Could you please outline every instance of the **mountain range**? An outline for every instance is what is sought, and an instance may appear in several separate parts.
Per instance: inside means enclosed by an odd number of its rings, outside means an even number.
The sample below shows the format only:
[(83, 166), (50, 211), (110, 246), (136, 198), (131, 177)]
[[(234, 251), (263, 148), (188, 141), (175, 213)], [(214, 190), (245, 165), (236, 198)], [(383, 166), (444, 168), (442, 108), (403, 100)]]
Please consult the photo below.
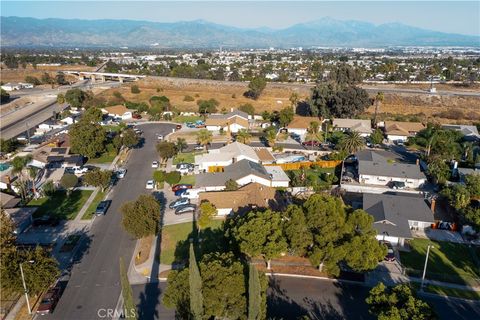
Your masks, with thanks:
[(371, 47), (401, 46), (480, 46), (480, 36), (452, 34), (418, 28), (399, 23), (389, 23), (378, 25), (366, 22), (349, 20), (345, 21), (326, 17), (318, 20), (294, 25), (283, 29), (260, 28), (252, 29), (239, 28), (217, 24), (202, 20), (186, 21), (167, 23), (131, 20), (91, 20), (69, 19), (40, 19), (24, 17), (5, 17), (1, 16), (1, 37), (2, 47), (123, 47), (191, 48), (210, 48), (222, 46), (226, 48), (305, 47)]

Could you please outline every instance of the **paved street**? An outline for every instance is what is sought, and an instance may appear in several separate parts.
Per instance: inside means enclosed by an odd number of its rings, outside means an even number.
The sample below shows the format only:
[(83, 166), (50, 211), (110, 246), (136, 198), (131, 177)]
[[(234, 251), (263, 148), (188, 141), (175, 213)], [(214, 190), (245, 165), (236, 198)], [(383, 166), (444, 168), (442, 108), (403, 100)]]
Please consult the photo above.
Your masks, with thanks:
[(148, 193), (145, 189), (145, 181), (150, 178), (152, 173), (151, 162), (158, 157), (155, 150), (156, 133), (161, 133), (165, 135), (171, 132), (173, 125), (167, 124), (146, 124), (141, 126), (144, 132), (145, 144), (142, 148), (134, 150), (126, 166), (128, 171), (124, 179), (120, 180), (110, 196), (113, 202), (106, 216), (97, 217), (88, 235), (88, 239), (82, 243), (82, 247), (78, 251), (78, 263), (74, 265), (68, 285), (55, 311), (52, 315), (41, 317), (47, 319), (69, 319), (88, 320), (101, 318), (110, 319), (101, 316), (104, 309), (115, 309), (120, 295), (119, 270), (119, 258), (123, 256), (128, 268), (136, 242), (124, 232), (121, 226), (121, 218), (120, 207), (126, 201), (133, 200), (143, 193)]

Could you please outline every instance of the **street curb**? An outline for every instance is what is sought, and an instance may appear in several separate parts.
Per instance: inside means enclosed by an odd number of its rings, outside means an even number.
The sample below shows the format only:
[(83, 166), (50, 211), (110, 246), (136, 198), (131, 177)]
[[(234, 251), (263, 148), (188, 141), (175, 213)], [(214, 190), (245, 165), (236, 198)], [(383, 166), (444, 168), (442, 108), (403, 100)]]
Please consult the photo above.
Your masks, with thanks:
[(278, 273), (268, 272), (264, 274), (270, 277), (272, 277), (278, 276), (279, 277), (288, 277), (295, 278), (312, 279), (323, 280), (342, 283), (342, 282), (347, 283), (354, 284), (362, 286), (370, 286), (365, 283), (366, 282), (351, 281), (353, 280), (338, 279), (326, 277), (317, 276), (313, 276), (294, 274), (290, 274)]
[(417, 290), (418, 295), (428, 296), (434, 298), (438, 298), (456, 301), (460, 302), (464, 302), (478, 304), (480, 305), (480, 300), (470, 299), (455, 297), (442, 294), (438, 294)]

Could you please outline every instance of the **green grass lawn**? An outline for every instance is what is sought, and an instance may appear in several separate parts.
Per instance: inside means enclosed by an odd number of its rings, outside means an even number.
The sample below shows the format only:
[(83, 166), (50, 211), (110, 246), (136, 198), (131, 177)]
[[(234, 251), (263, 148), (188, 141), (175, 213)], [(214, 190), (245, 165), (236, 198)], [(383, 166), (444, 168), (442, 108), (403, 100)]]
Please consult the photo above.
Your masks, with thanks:
[(87, 210), (83, 215), (81, 219), (83, 220), (87, 220), (92, 218), (95, 212), (95, 210), (98, 204), (103, 200), (105, 196), (105, 192), (99, 191), (96, 195), (93, 201), (89, 206)]
[(185, 175), (183, 176), (182, 176), (180, 181), (179, 184), (188, 184), (195, 185), (196, 180), (195, 179), (195, 175)]
[(103, 153), (100, 157), (96, 158), (89, 159), (87, 163), (90, 164), (96, 164), (109, 163), (113, 162), (113, 161), (117, 155), (117, 152), (115, 151), (111, 151), (113, 152), (107, 152)]
[(62, 219), (74, 219), (75, 217), (93, 192), (92, 190), (74, 190), (67, 198), (66, 191), (58, 191), (50, 198), (45, 197), (39, 199), (35, 199), (29, 202), (27, 206), (37, 206), (40, 208), (35, 212), (34, 217), (38, 217), (48, 215)]
[[(194, 236), (192, 222), (166, 226), (162, 230), (162, 236), (160, 260), (160, 264), (171, 264), (182, 257), (187, 259), (188, 255), (189, 238)], [(202, 231), (202, 235), (205, 235), (205, 238), (208, 238), (208, 234), (211, 234), (211, 231), (218, 230), (221, 226), (224, 220), (212, 220), (209, 225)], [(206, 246), (210, 245), (207, 241), (203, 241), (201, 245)]]
[(119, 125), (107, 125), (102, 127), (105, 129), (108, 133), (108, 131), (111, 132), (118, 132), (123, 128)]
[(439, 286), (427, 285), (425, 291), (437, 294), (444, 295), (466, 299), (475, 300), (480, 300), (480, 292), (477, 291), (463, 290), (451, 288), (441, 287)]
[(474, 280), (480, 278), (480, 268), (476, 265), (472, 255), (476, 251), (468, 249), (467, 245), (448, 242), (443, 242), (431, 241), (427, 239), (415, 239), (409, 242), (412, 249), (410, 252), (400, 252), (402, 264), (409, 269), (409, 274), (413, 276), (421, 277), (426, 255), (427, 247), (428, 244), (433, 244), (434, 248), (430, 250), (430, 254), (427, 269), (426, 278), (428, 279), (465, 284), (479, 284)]
[(194, 158), (195, 154), (194, 152), (190, 152), (188, 153), (180, 153), (176, 155), (173, 159), (173, 164), (175, 165), (179, 163), (194, 163)]
[(194, 122), (200, 120), (202, 120), (202, 118), (198, 116), (178, 116), (173, 119), (173, 122), (183, 123), (188, 122)]

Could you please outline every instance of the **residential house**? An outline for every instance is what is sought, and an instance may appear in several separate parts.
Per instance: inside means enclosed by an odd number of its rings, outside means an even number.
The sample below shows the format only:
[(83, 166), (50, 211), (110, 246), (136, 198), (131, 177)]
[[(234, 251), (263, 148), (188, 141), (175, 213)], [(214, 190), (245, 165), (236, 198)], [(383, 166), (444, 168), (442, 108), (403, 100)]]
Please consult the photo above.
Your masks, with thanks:
[(272, 181), (272, 185), (276, 187), (289, 187), (290, 178), (288, 176), (283, 169), (279, 166), (270, 166), (270, 165), (264, 167), (267, 173), (269, 174)]
[(0, 192), (0, 203), (2, 208), (7, 209), (13, 208), (18, 205), (18, 204), (21, 200), (21, 199), (15, 196), (4, 192)]
[(208, 201), (216, 207), (218, 216), (225, 216), (235, 212), (257, 208), (271, 208), (276, 206), (276, 200), (277, 192), (275, 188), (268, 187), (257, 183), (250, 183), (234, 191), (222, 191), (204, 192), (199, 194), (200, 199), (200, 203), (204, 201)]
[(470, 125), (458, 125), (446, 124), (448, 125), (443, 125), (441, 126), (445, 129), (454, 130), (462, 133), (466, 141), (480, 141), (480, 135), (476, 126)]
[(113, 106), (107, 107), (102, 108), (102, 112), (107, 115), (116, 118), (120, 118), (123, 120), (128, 120), (133, 118), (133, 116), (134, 110), (129, 109), (122, 105), (117, 105)]
[(39, 208), (35, 207), (17, 207), (13, 208), (4, 209), (6, 214), (12, 221), (15, 227), (14, 232), (17, 235), (21, 233), (32, 224), (33, 220), (33, 213)]
[(317, 117), (307, 117), (299, 116), (295, 115), (292, 121), (286, 127), (289, 133), (293, 133), (298, 135), (301, 136), (305, 136), (312, 122), (317, 122), (319, 125), (319, 131), (321, 128), (322, 120)]
[(29, 165), (39, 168), (51, 167), (74, 166), (79, 166), (83, 165), (84, 161), (82, 156), (78, 155), (69, 155), (70, 147), (52, 147), (48, 145), (42, 147), (35, 150), (32, 154), (32, 160)]
[(433, 213), (423, 197), (410, 194), (377, 194), (363, 193), (363, 209), (368, 213), (373, 216), (374, 220), (373, 226), (377, 231), (377, 239), (390, 242), (394, 245), (404, 246), (404, 239), (413, 239), (412, 230), (424, 230), (429, 227), (435, 222)]
[(392, 186), (392, 182), (398, 182), (408, 188), (418, 188), (426, 182), (426, 177), (423, 172), (422, 173), (418, 164), (405, 163), (394, 154), (388, 151), (374, 150), (362, 150), (356, 154), (358, 161), (358, 179), (361, 184), (366, 184), (386, 186)]
[(333, 121), (333, 130), (337, 131), (348, 132), (354, 131), (359, 133), (363, 137), (369, 136), (372, 132), (371, 121), (367, 119), (366, 120), (362, 119), (346, 119), (335, 118)]
[[(277, 180), (267, 171), (265, 167), (258, 163), (245, 159), (244, 159), (225, 167), (223, 172), (203, 173), (196, 175), (196, 188), (203, 189), (206, 191), (219, 191), (225, 189), (225, 185), (228, 180), (233, 180), (240, 186), (255, 182), (265, 186), (274, 187), (280, 187), (285, 184), (283, 179)], [(279, 173), (276, 177), (280, 177)]]
[(205, 124), (207, 130), (212, 131), (218, 131), (222, 130), (226, 132), (229, 131), (232, 133), (236, 133), (242, 129), (249, 129), (249, 117), (247, 113), (237, 110), (233, 110), (229, 113), (225, 114), (214, 114), (210, 115), (206, 120)]
[(417, 122), (409, 122), (389, 121), (385, 121), (384, 130), (388, 140), (392, 142), (399, 142), (397, 141), (405, 142), (409, 137), (413, 137), (421, 130), (425, 129), (425, 125), (421, 123)]

